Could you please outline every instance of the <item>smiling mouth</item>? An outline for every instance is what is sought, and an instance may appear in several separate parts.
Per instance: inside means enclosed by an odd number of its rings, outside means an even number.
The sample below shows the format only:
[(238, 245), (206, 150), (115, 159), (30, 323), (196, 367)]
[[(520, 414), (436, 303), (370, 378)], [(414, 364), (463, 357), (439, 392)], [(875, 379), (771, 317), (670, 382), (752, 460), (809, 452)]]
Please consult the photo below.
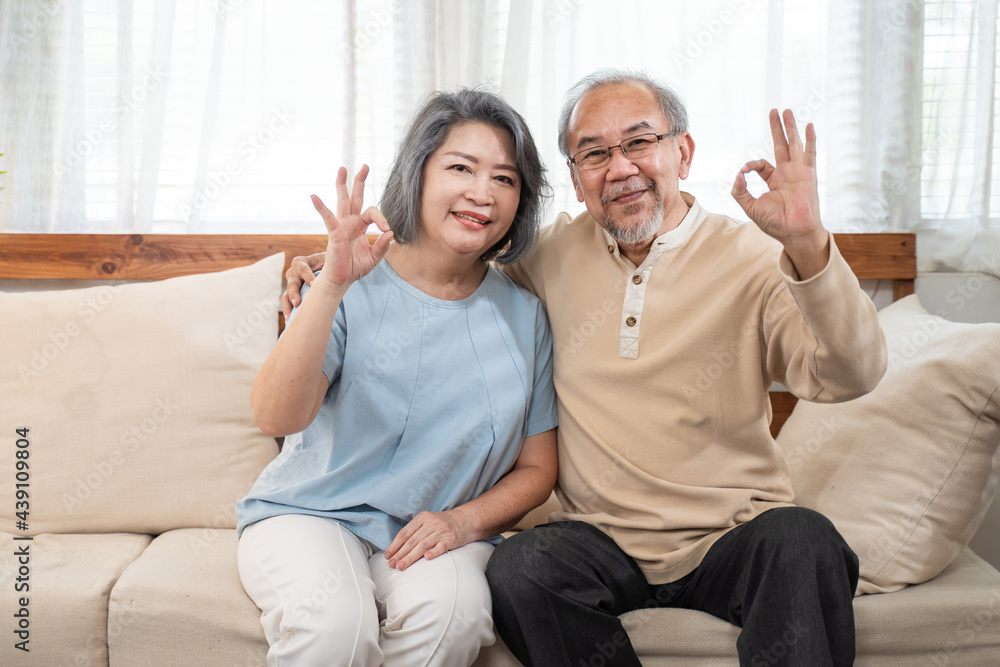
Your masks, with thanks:
[(471, 214), (452, 212), (452, 215), (461, 219), (469, 221), (484, 226), (492, 222), (487, 218), (480, 216), (476, 217)]
[(646, 192), (646, 189), (638, 189), (619, 194), (610, 199), (614, 203), (629, 203), (636, 200)]

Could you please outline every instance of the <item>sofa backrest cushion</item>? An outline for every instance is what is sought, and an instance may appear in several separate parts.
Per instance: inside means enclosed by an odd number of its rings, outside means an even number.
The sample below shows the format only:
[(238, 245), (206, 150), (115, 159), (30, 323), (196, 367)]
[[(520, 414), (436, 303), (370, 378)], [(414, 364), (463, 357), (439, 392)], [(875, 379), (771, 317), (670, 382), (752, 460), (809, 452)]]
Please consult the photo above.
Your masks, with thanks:
[(861, 572), (858, 594), (888, 592), (928, 580), (941, 572), (970, 541), (992, 501), (1000, 476), (1000, 324), (961, 324), (928, 314), (914, 294), (884, 308), (879, 314), (889, 350), (889, 369), (877, 388), (866, 396), (843, 404), (821, 405), (800, 400), (777, 438), (787, 458), (798, 504), (820, 511), (831, 519), (860, 558)]
[(234, 505), (278, 451), (275, 440), (262, 434), (254, 424), (248, 397), (253, 378), (276, 341), (283, 254), (277, 254), (246, 267), (152, 282), (106, 285), (77, 289), (0, 294), (0, 395), (5, 406), (0, 414), (0, 508), (4, 524), (26, 535), (41, 533), (130, 532), (155, 534), (181, 527), (235, 528)]

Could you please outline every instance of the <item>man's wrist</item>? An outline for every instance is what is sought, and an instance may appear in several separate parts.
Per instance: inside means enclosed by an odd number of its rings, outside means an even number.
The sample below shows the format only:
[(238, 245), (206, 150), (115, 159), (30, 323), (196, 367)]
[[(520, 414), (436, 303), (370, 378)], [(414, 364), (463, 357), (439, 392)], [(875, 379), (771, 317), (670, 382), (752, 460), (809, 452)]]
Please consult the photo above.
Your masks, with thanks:
[(807, 236), (800, 236), (782, 241), (786, 253), (791, 260), (800, 280), (806, 280), (820, 273), (828, 265), (830, 254), (830, 235), (826, 229), (822, 228)]

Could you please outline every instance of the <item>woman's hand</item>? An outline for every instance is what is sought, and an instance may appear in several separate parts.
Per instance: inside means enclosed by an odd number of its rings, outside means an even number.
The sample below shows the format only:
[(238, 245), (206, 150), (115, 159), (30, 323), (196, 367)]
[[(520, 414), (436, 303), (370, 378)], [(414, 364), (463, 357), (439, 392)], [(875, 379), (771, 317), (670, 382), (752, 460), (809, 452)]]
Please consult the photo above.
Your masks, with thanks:
[(467, 528), (456, 510), (440, 512), (423, 511), (417, 514), (396, 536), (384, 553), (391, 568), (403, 570), (421, 558), (432, 559), (448, 551), (465, 545), (472, 541), (468, 536)]
[[(325, 206), (318, 196), (312, 195), (313, 205), (322, 216), (328, 232), (327, 260), (317, 280), (328, 281), (334, 287), (342, 290), (371, 271), (384, 255), (392, 239), (392, 233), (385, 218), (377, 208), (370, 207), (362, 213), (364, 182), (369, 172), (368, 166), (364, 164), (355, 177), (351, 193), (347, 188), (347, 170), (343, 166), (338, 170), (337, 184), (338, 202), (336, 215)], [(366, 233), (368, 226), (373, 223), (383, 232), (374, 244), (369, 244)]]

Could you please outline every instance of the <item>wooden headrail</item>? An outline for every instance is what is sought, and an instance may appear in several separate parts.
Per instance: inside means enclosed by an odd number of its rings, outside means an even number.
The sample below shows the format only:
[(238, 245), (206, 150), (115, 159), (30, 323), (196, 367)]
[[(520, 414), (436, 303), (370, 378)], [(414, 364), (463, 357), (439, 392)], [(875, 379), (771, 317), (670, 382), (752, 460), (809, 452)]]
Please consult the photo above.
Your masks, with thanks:
[[(310, 254), (325, 250), (326, 235), (249, 235), (227, 234), (183, 235), (161, 234), (0, 234), (0, 279), (154, 280), (192, 274), (219, 271), (246, 265), (279, 252), (285, 252), (285, 269), (294, 256)], [(894, 300), (913, 293), (916, 274), (916, 241), (914, 233), (884, 233), (880, 234), (834, 234), (837, 246), (859, 279), (892, 280)], [(773, 416), (771, 430), (775, 435), (795, 405), (796, 398), (786, 392), (771, 392)]]

